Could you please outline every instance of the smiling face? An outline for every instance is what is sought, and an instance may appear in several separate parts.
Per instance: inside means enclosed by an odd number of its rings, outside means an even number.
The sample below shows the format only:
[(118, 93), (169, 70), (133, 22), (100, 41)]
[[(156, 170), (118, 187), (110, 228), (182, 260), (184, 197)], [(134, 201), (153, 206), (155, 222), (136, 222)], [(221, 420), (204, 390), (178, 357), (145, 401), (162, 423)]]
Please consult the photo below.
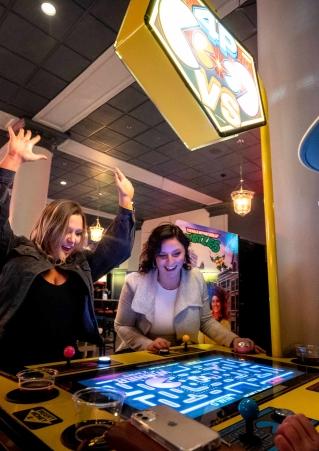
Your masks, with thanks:
[(185, 249), (182, 243), (181, 243), (175, 238), (171, 238), (163, 241), (162, 243), (160, 251), (155, 257), (156, 265), (158, 269), (159, 273), (159, 281), (165, 288), (165, 284), (169, 281), (179, 283), (180, 278), (181, 270), (185, 261)]
[(63, 261), (68, 257), (75, 251), (77, 250), (82, 240), (83, 232), (84, 234), (82, 216), (78, 214), (70, 215), (68, 226), (65, 234), (60, 243), (56, 252), (58, 258)]
[(221, 314), (221, 302), (219, 298), (215, 295), (212, 298), (212, 312), (213, 316), (219, 318), (219, 317)]

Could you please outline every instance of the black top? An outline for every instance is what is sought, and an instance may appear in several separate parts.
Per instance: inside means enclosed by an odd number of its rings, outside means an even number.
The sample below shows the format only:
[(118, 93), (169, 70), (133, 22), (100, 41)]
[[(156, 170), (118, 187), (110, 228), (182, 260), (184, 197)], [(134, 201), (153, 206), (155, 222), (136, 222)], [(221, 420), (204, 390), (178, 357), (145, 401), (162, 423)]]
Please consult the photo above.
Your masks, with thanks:
[(18, 367), (26, 365), (63, 360), (63, 351), (66, 345), (76, 346), (76, 340), (80, 338), (83, 330), (83, 317), (85, 286), (81, 279), (75, 273), (67, 273), (67, 281), (61, 285), (54, 285), (48, 282), (40, 275), (34, 281), (23, 303), (13, 318), (6, 327), (4, 336), (0, 343), (0, 367)]

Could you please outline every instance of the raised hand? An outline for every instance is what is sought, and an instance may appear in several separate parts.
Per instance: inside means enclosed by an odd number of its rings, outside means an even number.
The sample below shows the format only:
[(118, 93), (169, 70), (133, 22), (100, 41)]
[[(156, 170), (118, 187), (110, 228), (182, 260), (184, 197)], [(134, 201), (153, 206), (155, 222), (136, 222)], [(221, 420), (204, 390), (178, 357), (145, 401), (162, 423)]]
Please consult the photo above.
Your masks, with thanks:
[(8, 129), (10, 138), (9, 143), (9, 147), (8, 152), (11, 157), (19, 157), (22, 162), (29, 161), (34, 161), (42, 159), (47, 159), (46, 155), (40, 154), (33, 154), (33, 147), (40, 141), (41, 137), (37, 135), (33, 137), (30, 130), (25, 131), (22, 127), (16, 136), (13, 130), (9, 125)]
[(9, 125), (8, 129), (9, 135), (8, 150), (6, 155), (1, 163), (1, 167), (13, 170), (17, 170), (22, 163), (29, 161), (36, 161), (42, 159), (47, 159), (46, 155), (41, 154), (37, 154), (33, 153), (33, 147), (40, 141), (41, 137), (38, 135), (32, 137), (31, 131), (26, 131), (26, 133), (22, 127), (16, 135), (11, 127)]
[(114, 171), (116, 185), (118, 190), (119, 198), (119, 205), (127, 209), (133, 209), (132, 202), (132, 201), (134, 194), (134, 188), (132, 184), (118, 168), (115, 168), (115, 173)]

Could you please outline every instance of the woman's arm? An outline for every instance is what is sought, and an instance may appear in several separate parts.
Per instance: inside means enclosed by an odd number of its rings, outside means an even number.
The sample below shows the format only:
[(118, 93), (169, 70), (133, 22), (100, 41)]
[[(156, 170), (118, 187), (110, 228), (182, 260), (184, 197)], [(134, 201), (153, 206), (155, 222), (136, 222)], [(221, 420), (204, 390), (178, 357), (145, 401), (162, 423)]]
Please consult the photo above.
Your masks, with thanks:
[(130, 257), (134, 241), (135, 229), (135, 225), (132, 199), (134, 194), (134, 189), (131, 183), (119, 169), (115, 169), (115, 182), (117, 187), (119, 200), (119, 213), (109, 226), (105, 234), (93, 253), (88, 253), (87, 257), (91, 270), (93, 281), (97, 281), (100, 277), (119, 265), (128, 258)]
[(11, 127), (8, 128), (10, 138), (7, 144), (6, 154), (0, 162), (0, 267), (4, 264), (5, 258), (10, 249), (13, 245), (14, 237), (8, 218), (9, 218), (10, 198), (10, 190), (12, 187), (15, 173), (24, 161), (35, 161), (40, 159), (47, 158), (45, 155), (33, 154), (33, 146), (40, 140), (40, 136), (31, 137), (31, 133), (29, 130), (25, 133), (23, 129), (20, 130), (16, 136)]
[(136, 327), (136, 322), (138, 318), (138, 314), (132, 310), (132, 303), (135, 291), (132, 285), (127, 279), (121, 291), (118, 309), (114, 324), (116, 333), (125, 345), (126, 348), (130, 348), (134, 350), (145, 350), (153, 341), (149, 339)]

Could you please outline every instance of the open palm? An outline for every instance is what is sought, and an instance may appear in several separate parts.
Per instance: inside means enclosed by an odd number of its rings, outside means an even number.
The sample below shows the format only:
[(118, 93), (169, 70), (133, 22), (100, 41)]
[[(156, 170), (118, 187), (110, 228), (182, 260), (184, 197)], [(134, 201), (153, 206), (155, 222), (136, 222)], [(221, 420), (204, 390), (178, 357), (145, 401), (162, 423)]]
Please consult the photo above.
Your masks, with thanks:
[(40, 141), (41, 137), (37, 134), (34, 138), (29, 130), (25, 132), (23, 128), (20, 129), (16, 136), (13, 130), (9, 125), (8, 130), (10, 138), (9, 142), (8, 153), (11, 158), (17, 158), (21, 160), (21, 162), (32, 161), (43, 159), (48, 159), (45, 155), (41, 154), (37, 154), (33, 153), (33, 147)]

